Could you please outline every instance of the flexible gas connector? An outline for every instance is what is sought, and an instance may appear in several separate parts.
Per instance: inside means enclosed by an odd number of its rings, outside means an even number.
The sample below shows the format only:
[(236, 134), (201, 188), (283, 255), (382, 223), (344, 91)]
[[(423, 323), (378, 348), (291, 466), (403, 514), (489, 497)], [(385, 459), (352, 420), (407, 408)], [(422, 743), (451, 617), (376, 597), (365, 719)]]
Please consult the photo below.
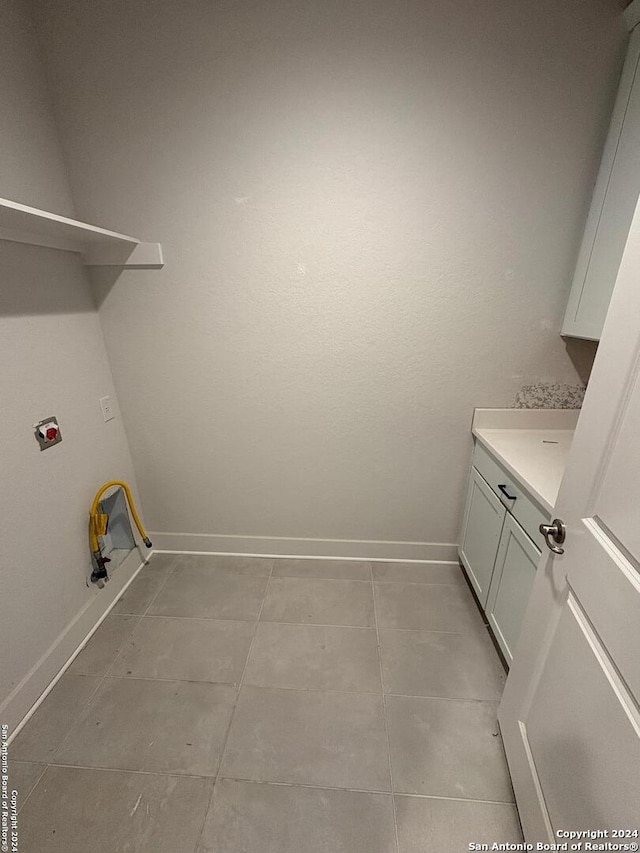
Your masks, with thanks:
[(114, 486), (118, 486), (122, 488), (125, 494), (128, 507), (144, 543), (147, 548), (153, 547), (148, 537), (140, 519), (128, 484), (123, 481), (112, 480), (105, 483), (99, 488), (94, 497), (90, 510), (90, 522), (89, 527), (91, 551), (97, 566), (92, 573), (91, 581), (102, 586), (104, 582), (109, 580), (106, 565), (111, 559), (102, 556), (98, 537), (107, 534), (108, 515), (98, 512), (100, 499), (106, 490)]

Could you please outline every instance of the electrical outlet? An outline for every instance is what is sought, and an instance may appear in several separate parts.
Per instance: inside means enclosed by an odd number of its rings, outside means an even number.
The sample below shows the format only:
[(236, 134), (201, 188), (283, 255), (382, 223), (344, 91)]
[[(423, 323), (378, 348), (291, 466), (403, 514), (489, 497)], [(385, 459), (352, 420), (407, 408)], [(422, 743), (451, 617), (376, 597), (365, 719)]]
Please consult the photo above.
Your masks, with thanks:
[(105, 423), (106, 422), (114, 418), (115, 416), (110, 396), (104, 396), (99, 400)]

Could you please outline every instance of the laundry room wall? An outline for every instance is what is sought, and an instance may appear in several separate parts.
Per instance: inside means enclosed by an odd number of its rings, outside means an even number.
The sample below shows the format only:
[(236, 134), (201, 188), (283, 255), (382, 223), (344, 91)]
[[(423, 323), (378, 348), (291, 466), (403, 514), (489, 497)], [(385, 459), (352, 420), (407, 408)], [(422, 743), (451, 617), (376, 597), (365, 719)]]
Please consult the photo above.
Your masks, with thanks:
[(626, 35), (615, 0), (421, 2), (282, 0), (273, 3), (143, 0), (36, 0), (39, 31), (71, 184), (80, 216), (164, 243), (165, 270), (100, 277), (96, 284), (100, 315), (148, 519), (164, 546), (222, 550), (436, 557), (454, 552), (428, 543), (456, 543), (471, 444), (469, 430), (474, 406), (510, 406), (521, 386), (540, 381), (577, 383), (580, 375), (558, 332), (620, 70)]
[[(86, 272), (79, 255), (0, 240), (0, 394), (2, 417), (0, 424), (0, 611), (0, 722), (14, 727), (116, 596), (141, 559), (125, 564), (105, 589), (87, 588), (90, 563), (87, 529), (89, 503), (100, 483), (117, 475), (133, 481), (133, 469), (121, 418), (104, 423), (97, 399), (109, 393), (118, 405), (100, 325)], [(70, 216), (74, 211), (28, 5), (20, 0), (8, 0), (0, 13), (0, 197)], [(34, 435), (33, 423), (53, 415), (60, 421), (63, 442), (41, 453)]]

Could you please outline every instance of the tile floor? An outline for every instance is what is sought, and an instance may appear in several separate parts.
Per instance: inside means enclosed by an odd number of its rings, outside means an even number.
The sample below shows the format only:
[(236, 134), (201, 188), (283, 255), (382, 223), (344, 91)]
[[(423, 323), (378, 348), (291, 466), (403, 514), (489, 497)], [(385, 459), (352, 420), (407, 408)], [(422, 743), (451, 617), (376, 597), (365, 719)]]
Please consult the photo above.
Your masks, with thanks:
[(436, 853), (468, 850), (469, 842), (520, 841), (521, 836), (495, 715), (505, 675), (459, 567), (348, 561), (154, 555), (10, 747), (10, 785), (20, 791), (20, 849), (25, 853)]

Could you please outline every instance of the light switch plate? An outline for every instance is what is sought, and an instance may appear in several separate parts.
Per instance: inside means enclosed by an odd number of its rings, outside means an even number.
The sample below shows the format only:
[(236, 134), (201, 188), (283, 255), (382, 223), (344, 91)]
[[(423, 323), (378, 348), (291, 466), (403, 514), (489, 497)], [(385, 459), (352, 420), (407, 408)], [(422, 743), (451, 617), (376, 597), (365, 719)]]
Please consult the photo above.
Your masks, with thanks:
[(105, 396), (99, 399), (99, 400), (105, 423), (106, 422), (114, 418), (115, 416), (110, 396)]

